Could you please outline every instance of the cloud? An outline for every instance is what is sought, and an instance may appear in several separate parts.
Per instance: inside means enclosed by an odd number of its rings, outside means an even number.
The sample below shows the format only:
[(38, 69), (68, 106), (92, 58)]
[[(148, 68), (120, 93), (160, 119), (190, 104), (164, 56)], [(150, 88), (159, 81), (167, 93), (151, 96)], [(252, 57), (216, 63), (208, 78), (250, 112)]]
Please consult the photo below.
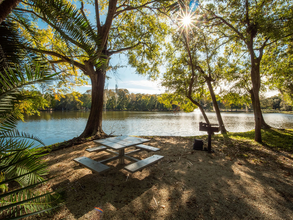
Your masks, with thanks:
[[(159, 94), (164, 93), (165, 89), (165, 88), (160, 85), (160, 81), (140, 80), (132, 80), (128, 81), (120, 81), (118, 85), (118, 88), (122, 89), (126, 89), (131, 93), (135, 93), (154, 94)], [(84, 92), (92, 87), (90, 86), (92, 85), (84, 85), (82, 86), (76, 86), (76, 89), (80, 91), (80, 92)], [(115, 89), (115, 86), (109, 86), (108, 89)]]
[(128, 81), (120, 82), (119, 87), (120, 88), (124, 88), (129, 90), (129, 92), (134, 93), (140, 93), (155, 94), (159, 94), (164, 92), (166, 90), (160, 85), (160, 81), (141, 80), (137, 80), (135, 81)]

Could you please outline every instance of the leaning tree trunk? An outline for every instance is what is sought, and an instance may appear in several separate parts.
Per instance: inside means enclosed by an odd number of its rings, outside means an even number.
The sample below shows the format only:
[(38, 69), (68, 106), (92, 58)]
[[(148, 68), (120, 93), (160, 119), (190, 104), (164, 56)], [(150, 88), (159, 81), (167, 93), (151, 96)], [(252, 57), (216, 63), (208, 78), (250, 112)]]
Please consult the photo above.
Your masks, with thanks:
[(103, 104), (104, 90), (106, 71), (101, 70), (97, 69), (99, 70), (93, 71), (89, 74), (91, 80), (92, 88), (92, 101), (89, 118), (88, 119), (84, 132), (80, 135), (81, 138), (85, 138), (95, 136), (100, 136), (105, 135), (105, 134), (102, 129), (102, 122)]
[[(262, 111), (261, 113), (261, 127), (265, 129), (268, 129), (272, 127), (266, 123), (263, 117)], [(255, 101), (254, 94), (252, 90), (249, 91), (251, 97), (253, 110), (255, 109), (254, 104), (255, 106)]]
[(224, 125), (221, 115), (218, 105), (214, 92), (211, 82), (211, 79), (210, 78), (206, 78), (206, 82), (207, 82), (211, 97), (212, 97), (213, 106), (214, 106), (216, 112), (217, 118), (219, 125), (221, 133), (222, 134), (226, 134), (227, 132), (227, 131)]
[(192, 99), (191, 97), (187, 96), (190, 101), (197, 106), (198, 106), (198, 107), (200, 110), (207, 124), (210, 124), (209, 120), (201, 104)]

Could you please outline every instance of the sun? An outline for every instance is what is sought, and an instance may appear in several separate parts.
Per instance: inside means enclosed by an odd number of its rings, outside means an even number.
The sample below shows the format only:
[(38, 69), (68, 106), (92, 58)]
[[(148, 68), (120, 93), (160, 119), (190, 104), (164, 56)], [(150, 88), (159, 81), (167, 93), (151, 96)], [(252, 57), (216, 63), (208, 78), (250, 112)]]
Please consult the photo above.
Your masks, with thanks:
[(178, 16), (177, 20), (179, 21), (179, 25), (181, 26), (177, 27), (182, 30), (187, 30), (191, 28), (191, 27), (195, 25), (194, 24), (196, 21), (196, 15), (194, 14), (188, 13), (184, 13), (179, 16)]
[(192, 21), (192, 19), (190, 15), (187, 15), (183, 17), (182, 19), (182, 23), (186, 28), (186, 26), (190, 26)]

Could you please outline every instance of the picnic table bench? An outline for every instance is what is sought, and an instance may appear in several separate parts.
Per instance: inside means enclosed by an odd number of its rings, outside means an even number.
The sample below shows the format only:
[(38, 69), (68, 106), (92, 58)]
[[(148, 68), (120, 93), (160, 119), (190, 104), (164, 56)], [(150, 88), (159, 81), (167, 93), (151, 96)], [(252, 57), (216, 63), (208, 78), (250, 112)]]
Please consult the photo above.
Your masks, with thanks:
[(101, 163), (91, 159), (87, 157), (78, 157), (80, 158), (75, 158), (74, 161), (88, 168), (93, 171), (98, 172), (96, 173), (101, 173), (106, 171), (111, 168), (110, 167)]
[(96, 152), (103, 151), (107, 149), (107, 147), (103, 146), (99, 146), (95, 147), (86, 149), (86, 151), (91, 152)]
[(132, 173), (136, 172), (143, 169), (143, 168), (147, 168), (146, 167), (155, 163), (164, 158), (162, 157), (164, 156), (157, 155), (153, 155), (153, 156), (146, 158), (135, 163), (133, 163), (124, 167), (124, 169)]
[(161, 149), (150, 146), (142, 144), (138, 144), (140, 145), (135, 145), (135, 147), (140, 149), (148, 151), (152, 151), (155, 152), (160, 150)]

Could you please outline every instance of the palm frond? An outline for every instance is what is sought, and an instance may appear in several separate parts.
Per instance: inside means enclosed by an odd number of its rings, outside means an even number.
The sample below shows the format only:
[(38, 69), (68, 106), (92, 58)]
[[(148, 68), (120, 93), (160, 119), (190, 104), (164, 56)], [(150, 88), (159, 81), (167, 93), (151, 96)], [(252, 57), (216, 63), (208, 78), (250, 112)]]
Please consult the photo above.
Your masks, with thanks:
[[(32, 149), (37, 144), (45, 145), (40, 139), (32, 135), (16, 130), (16, 119), (12, 112), (14, 104), (22, 98), (19, 94), (19, 89), (25, 86), (37, 83), (52, 80), (57, 73), (51, 74), (49, 69), (47, 63), (42, 61), (39, 56), (32, 54), (28, 54), (23, 51), (22, 43), (17, 35), (17, 30), (11, 29), (5, 32), (8, 38), (11, 38), (10, 42), (15, 48), (10, 48), (5, 46), (5, 37), (0, 36), (0, 176), (0, 189), (9, 190), (8, 183), (13, 182), (17, 182), (22, 188), (16, 190), (11, 192), (4, 193), (0, 195), (0, 215), (10, 219), (17, 219), (35, 214), (39, 214), (51, 210), (56, 204), (60, 202), (58, 193), (50, 192), (44, 194), (36, 193), (30, 189), (45, 182), (43, 176), (48, 174), (46, 163), (41, 160), (42, 154)], [(1, 23), (0, 29), (5, 29)], [(17, 58), (16, 54), (20, 55)]]
[[(16, 129), (10, 129), (12, 130), (0, 132), (0, 137), (2, 142), (0, 142), (2, 144), (6, 144), (3, 142), (16, 139), (20, 140), (23, 139), (29, 139), (31, 141), (37, 142), (45, 146), (44, 142), (42, 140), (35, 136), (27, 133), (25, 132), (20, 132)], [(11, 144), (13, 144), (12, 142)]]
[[(13, 115), (9, 115), (4, 118), (4, 117), (3, 113), (2, 116), (0, 113), (0, 131), (3, 132), (9, 131), (15, 128), (16, 128), (16, 124), (17, 120)], [(0, 102), (1, 104), (1, 99)]]
[(44, 68), (44, 66), (38, 63), (35, 63), (30, 65), (24, 65), (24, 67), (16, 66), (13, 68), (9, 67), (0, 72), (0, 113), (7, 112), (11, 111), (15, 102), (21, 99), (20, 94), (18, 90), (19, 89), (24, 86), (27, 86), (32, 84), (41, 83), (54, 80), (54, 77), (59, 73), (50, 74), (47, 69)]
[[(34, 192), (34, 193), (29, 190), (30, 187), (26, 187), (8, 194), (1, 195), (0, 199), (1, 203), (0, 208), (0, 213), (6, 217), (9, 217), (9, 219), (15, 218), (15, 219), (26, 216), (35, 214), (39, 214), (45, 212), (47, 212), (53, 208), (56, 208), (61, 201), (61, 198), (59, 194), (55, 192), (49, 192), (42, 194)], [(34, 185), (34, 187), (37, 185), (42, 184), (40, 183)], [(25, 215), (21, 215), (24, 211)]]
[[(35, 0), (31, 5), (36, 13), (39, 14), (39, 18), (43, 19), (47, 23), (58, 32), (64, 40), (73, 44), (83, 50), (89, 55), (91, 56), (95, 53), (96, 49), (96, 45), (99, 45), (99, 39), (97, 35), (93, 30), (93, 25), (89, 21), (82, 13), (81, 11), (76, 8), (73, 4), (67, 1), (57, 0), (44, 0), (40, 1)], [(46, 5), (46, 7), (43, 6)]]

